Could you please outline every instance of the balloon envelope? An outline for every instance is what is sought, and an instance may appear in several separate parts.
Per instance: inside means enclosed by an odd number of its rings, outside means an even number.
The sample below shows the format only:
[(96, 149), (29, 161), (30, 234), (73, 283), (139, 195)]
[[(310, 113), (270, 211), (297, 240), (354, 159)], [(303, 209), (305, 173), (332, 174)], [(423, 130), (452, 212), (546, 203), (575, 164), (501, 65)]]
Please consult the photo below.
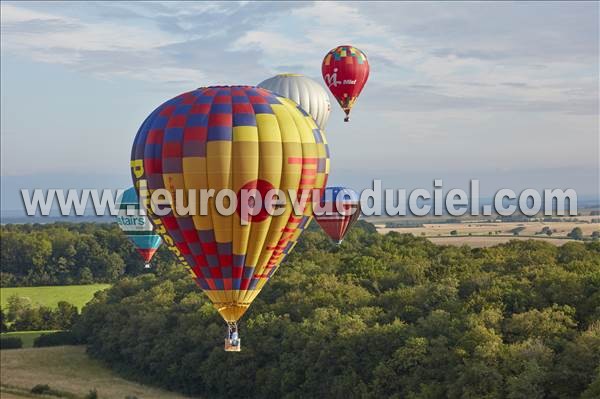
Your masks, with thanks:
[(154, 228), (147, 216), (140, 212), (140, 206), (135, 188), (130, 186), (117, 200), (118, 208), (117, 223), (126, 236), (133, 244), (136, 250), (148, 265), (155, 253), (162, 243), (161, 237), (154, 232)]
[(331, 107), (328, 94), (322, 86), (313, 80), (300, 74), (279, 74), (258, 84), (258, 87), (264, 88), (284, 97), (288, 98), (298, 104), (308, 113), (312, 116), (321, 130), (324, 130), (330, 114)]
[[(242, 188), (255, 188), (262, 193), (272, 188), (284, 190), (324, 189), (329, 169), (329, 155), (325, 137), (312, 118), (290, 99), (277, 96), (265, 89), (245, 86), (202, 88), (179, 95), (160, 106), (148, 117), (139, 130), (133, 144), (131, 165), (133, 178), (139, 194), (146, 197), (159, 188), (174, 193), (179, 189), (214, 189), (217, 194), (224, 188), (239, 194)], [(293, 248), (300, 234), (312, 219), (312, 206), (310, 200), (295, 213), (290, 202), (286, 203), (281, 214), (274, 216), (261, 212), (242, 223), (242, 215), (238, 210), (227, 216), (217, 211), (214, 197), (208, 200), (205, 214), (188, 215), (172, 214), (158, 216), (144, 203), (158, 232), (162, 235), (167, 246), (190, 271), (197, 284), (201, 287), (227, 322), (235, 322), (240, 318), (285, 257)]]
[(335, 48), (328, 52), (323, 61), (322, 66), (322, 74), (326, 85), (330, 90), (340, 105), (347, 116), (345, 121), (348, 121), (350, 112), (356, 100), (361, 92), (369, 77), (369, 64), (366, 55), (360, 50), (352, 46), (344, 45)]
[(327, 187), (325, 190), (321, 199), (320, 209), (315, 209), (314, 218), (328, 236), (337, 243), (340, 244), (352, 225), (357, 221), (360, 216), (360, 203), (359, 196), (354, 190), (343, 187)]

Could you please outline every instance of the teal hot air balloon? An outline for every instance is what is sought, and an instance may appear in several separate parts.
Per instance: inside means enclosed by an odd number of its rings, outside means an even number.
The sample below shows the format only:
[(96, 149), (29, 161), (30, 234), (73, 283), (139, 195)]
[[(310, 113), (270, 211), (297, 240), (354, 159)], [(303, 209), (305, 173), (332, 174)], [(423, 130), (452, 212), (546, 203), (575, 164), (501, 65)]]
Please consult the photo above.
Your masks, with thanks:
[(126, 236), (133, 244), (137, 252), (141, 255), (145, 262), (145, 268), (150, 268), (150, 262), (155, 253), (162, 243), (161, 237), (154, 232), (154, 228), (147, 216), (140, 211), (140, 206), (137, 194), (133, 186), (125, 191), (117, 200), (118, 208), (117, 223)]

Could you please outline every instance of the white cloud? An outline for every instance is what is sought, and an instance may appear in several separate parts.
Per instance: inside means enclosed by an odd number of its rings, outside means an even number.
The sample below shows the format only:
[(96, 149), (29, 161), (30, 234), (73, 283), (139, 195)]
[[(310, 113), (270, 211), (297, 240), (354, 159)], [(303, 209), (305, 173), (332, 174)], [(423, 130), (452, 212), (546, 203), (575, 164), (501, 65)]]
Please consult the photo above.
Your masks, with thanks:
[(311, 51), (310, 43), (303, 42), (286, 36), (285, 34), (269, 31), (258, 31), (254, 30), (246, 33), (232, 44), (231, 50), (238, 51), (250, 47), (256, 47), (269, 56), (274, 56), (289, 57), (295, 55), (299, 58), (297, 55)]
[(80, 70), (86, 71), (103, 78), (119, 77), (126, 76), (130, 78), (153, 81), (188, 80), (192, 82), (203, 76), (201, 71), (195, 68), (185, 68), (177, 65), (170, 59), (160, 54), (160, 48), (179, 42), (183, 39), (174, 34), (154, 28), (132, 24), (124, 24), (117, 21), (86, 21), (74, 17), (36, 11), (10, 4), (1, 5), (2, 25), (2, 51), (22, 55), (40, 62), (70, 65)]
[(14, 6), (13, 4), (2, 3), (0, 6), (0, 20), (3, 25), (7, 24), (30, 21), (33, 20), (49, 20), (58, 19), (59, 17), (46, 13)]
[[(28, 10), (9, 4), (2, 4), (1, 8), (3, 35), (3, 42), (12, 49), (33, 50), (37, 52), (50, 48), (59, 48), (77, 51), (120, 50), (124, 51), (137, 50), (147, 50), (176, 42), (178, 38), (163, 32), (147, 29), (137, 26), (109, 22), (87, 23), (78, 19)], [(38, 29), (38, 26), (47, 30)]]

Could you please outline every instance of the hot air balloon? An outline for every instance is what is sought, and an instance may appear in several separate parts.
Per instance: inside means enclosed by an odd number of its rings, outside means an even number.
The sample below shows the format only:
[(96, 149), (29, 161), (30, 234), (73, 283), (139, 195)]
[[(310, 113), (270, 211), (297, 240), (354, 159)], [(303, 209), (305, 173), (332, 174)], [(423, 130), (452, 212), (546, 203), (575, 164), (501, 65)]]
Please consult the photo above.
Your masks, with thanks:
[(145, 262), (145, 267), (150, 269), (150, 262), (155, 253), (162, 243), (161, 237), (153, 232), (154, 229), (149, 219), (140, 210), (140, 206), (135, 188), (131, 187), (123, 192), (123, 193), (117, 200), (118, 208), (117, 223), (126, 236), (133, 244), (137, 252), (141, 255)]
[(324, 130), (330, 114), (331, 107), (328, 94), (322, 86), (313, 80), (300, 74), (293, 74), (287, 73), (277, 75), (258, 84), (258, 87), (264, 88), (273, 92), (279, 95), (290, 99), (302, 107), (308, 113), (312, 116), (321, 130)]
[(360, 215), (360, 201), (359, 196), (354, 190), (343, 187), (327, 187), (324, 191), (321, 200), (320, 209), (314, 209), (314, 218), (328, 236), (338, 244), (341, 244), (350, 227), (357, 221)]
[[(277, 216), (262, 210), (242, 223), (243, 213), (238, 210), (227, 216), (218, 212), (215, 196), (209, 198), (205, 214), (186, 215), (176, 212), (160, 216), (150, 205), (150, 197), (156, 190), (165, 189), (177, 196), (177, 190), (214, 189), (217, 194), (225, 188), (239, 194), (242, 189), (257, 189), (262, 195), (271, 189), (290, 190), (321, 190), (325, 187), (329, 169), (329, 154), (325, 136), (308, 114), (294, 102), (264, 89), (248, 86), (217, 86), (201, 88), (180, 95), (164, 103), (149, 115), (140, 128), (133, 143), (131, 165), (134, 184), (153, 223), (168, 247), (189, 271), (197, 284), (206, 294), (228, 325), (228, 337), (238, 333), (237, 323), (288, 253), (292, 250), (299, 236), (312, 219), (312, 198), (302, 203), (294, 210), (290, 201), (285, 202)], [(239, 350), (239, 338), (226, 339), (226, 350)], [(172, 209), (177, 207), (176, 201), (170, 204)]]
[(369, 64), (366, 55), (360, 50), (352, 46), (344, 45), (335, 48), (328, 52), (323, 61), (322, 66), (322, 74), (326, 84), (342, 108), (346, 115), (344, 121), (348, 123), (350, 112), (355, 102), (362, 90), (369, 77)]

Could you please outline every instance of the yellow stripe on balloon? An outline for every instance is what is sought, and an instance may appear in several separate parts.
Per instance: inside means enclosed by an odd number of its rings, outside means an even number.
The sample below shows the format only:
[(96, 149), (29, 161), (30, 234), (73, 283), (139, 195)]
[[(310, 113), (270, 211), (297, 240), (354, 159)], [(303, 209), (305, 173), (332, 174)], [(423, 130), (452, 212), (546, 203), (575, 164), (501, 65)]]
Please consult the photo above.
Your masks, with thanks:
[(268, 234), (257, 267), (257, 272), (262, 274), (269, 262), (280, 257), (285, 244), (280, 241), (284, 234), (293, 210), (291, 199), (288, 195), (290, 189), (297, 191), (301, 177), (302, 169), (300, 164), (290, 162), (287, 160), (301, 158), (302, 154), (302, 148), (298, 131), (292, 117), (283, 105), (274, 105), (273, 108), (282, 132), (282, 157), (283, 161), (282, 168), (282, 176), (280, 188), (284, 195), (285, 204), (283, 213), (278, 216), (273, 216)]
[(197, 205), (197, 212), (192, 218), (196, 230), (203, 230), (201, 231), (213, 230), (213, 223), (210, 215), (200, 215), (200, 209), (201, 205), (200, 200), (200, 189), (208, 189), (208, 177), (206, 173), (207, 163), (206, 157), (182, 157), (182, 168), (186, 190), (193, 189), (198, 190), (198, 197), (199, 201)]
[[(268, 182), (275, 188), (279, 188), (281, 180), (282, 160), (281, 136), (280, 129), (275, 115), (269, 114), (259, 114), (256, 119), (258, 128), (260, 161), (259, 170), (259, 179)], [(269, 229), (271, 218), (267, 218), (264, 220), (253, 224), (250, 236), (250, 241), (246, 258), (246, 264), (254, 266), (257, 265), (261, 250), (265, 241)]]
[[(258, 130), (255, 126), (233, 127), (233, 148), (232, 152), (233, 168), (233, 189), (237, 194), (243, 186), (249, 182), (257, 180), (259, 175), (259, 153)], [(234, 255), (245, 255), (247, 252), (248, 242), (252, 224), (251, 221), (246, 220), (246, 224), (243, 224), (239, 214), (236, 212), (233, 217), (233, 246), (232, 250)]]
[[(232, 161), (231, 157), (232, 149), (232, 141), (210, 141), (206, 143), (207, 157), (207, 167), (206, 172), (208, 176), (208, 181), (209, 189), (215, 189), (215, 196), (209, 199), (209, 204), (208, 211), (213, 222), (215, 241), (222, 244), (232, 242), (232, 220), (231, 215), (223, 215), (217, 209), (217, 197), (218, 193), (224, 190), (230, 190), (232, 185)], [(225, 208), (229, 208), (230, 203), (227, 197), (223, 197), (222, 202), (219, 198), (219, 202)], [(234, 302), (233, 291), (226, 291), (228, 294), (227, 301)]]

